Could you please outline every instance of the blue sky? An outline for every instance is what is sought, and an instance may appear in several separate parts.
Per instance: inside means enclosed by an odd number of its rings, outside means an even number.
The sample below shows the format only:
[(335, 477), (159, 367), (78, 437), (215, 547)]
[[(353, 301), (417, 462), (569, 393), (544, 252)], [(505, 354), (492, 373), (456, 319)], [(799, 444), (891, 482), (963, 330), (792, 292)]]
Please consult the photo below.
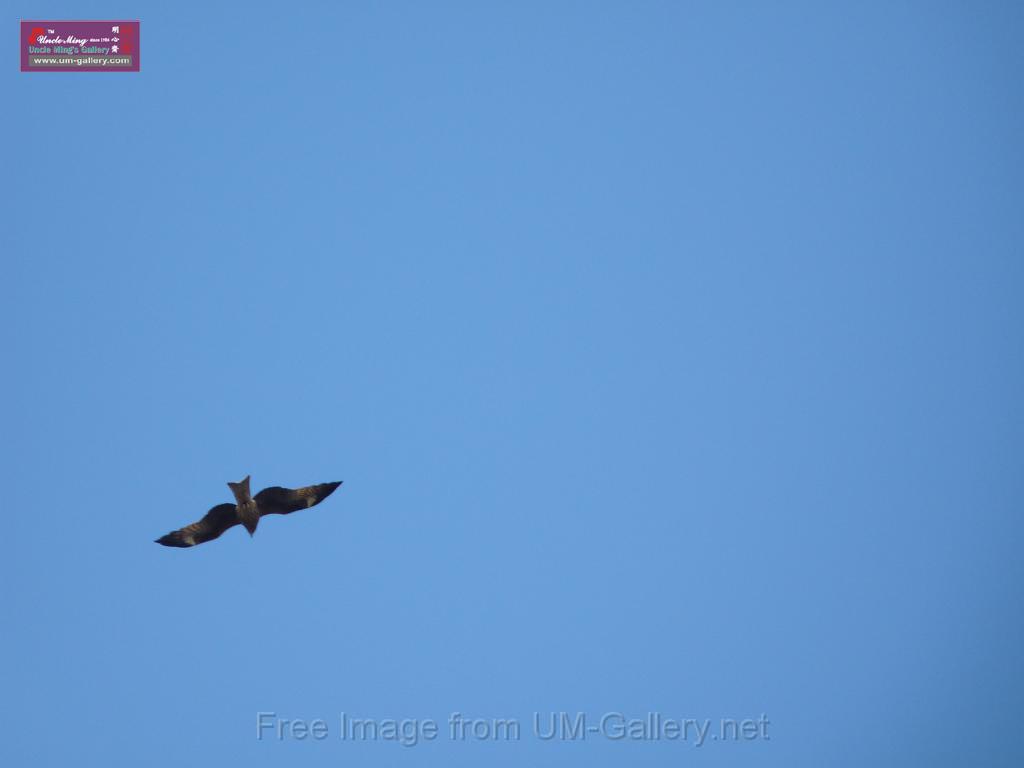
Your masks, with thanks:
[[(1024, 350), (1023, 12), (1017, 3), (299, 3), (249, 10), (183, 2), (10, 4), (9, 45), (18, 18), (141, 18), (141, 74), (20, 74), (13, 48), (0, 77), (4, 109), (2, 186), (4, 489), (2, 762), (6, 765), (759, 765), (1019, 765), (1022, 758), (1021, 567)], [(231, 497), (224, 483), (251, 473), (255, 487), (346, 481), (324, 505), (191, 550), (162, 549), (151, 541)], [(768, 717), (768, 738), (745, 741), (540, 741), (529, 732), (534, 711), (705, 719)], [(339, 740), (339, 713), (361, 718), (437, 720), (441, 736), (419, 745)], [(522, 738), (512, 743), (449, 739), (449, 715), (522, 721)], [(325, 741), (256, 739), (256, 712), (329, 723)]]

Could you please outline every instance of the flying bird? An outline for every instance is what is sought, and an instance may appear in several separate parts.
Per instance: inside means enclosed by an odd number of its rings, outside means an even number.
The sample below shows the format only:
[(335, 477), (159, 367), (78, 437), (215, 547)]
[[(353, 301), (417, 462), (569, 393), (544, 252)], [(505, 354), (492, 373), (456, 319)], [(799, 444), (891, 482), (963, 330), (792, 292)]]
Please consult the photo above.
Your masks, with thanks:
[(314, 506), (324, 500), (342, 483), (331, 482), (294, 489), (275, 486), (265, 488), (254, 496), (250, 495), (250, 475), (237, 483), (227, 483), (235, 497), (236, 503), (225, 503), (212, 507), (202, 519), (159, 538), (154, 542), (171, 547), (189, 547), (216, 539), (233, 526), (241, 523), (252, 537), (262, 516), (272, 514), (287, 514)]

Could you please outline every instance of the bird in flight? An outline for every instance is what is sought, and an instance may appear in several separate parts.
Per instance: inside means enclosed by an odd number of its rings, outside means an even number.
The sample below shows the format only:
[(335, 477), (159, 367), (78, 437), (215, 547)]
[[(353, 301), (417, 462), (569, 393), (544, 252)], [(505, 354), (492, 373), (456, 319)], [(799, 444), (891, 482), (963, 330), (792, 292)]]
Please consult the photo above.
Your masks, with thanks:
[(294, 489), (275, 486), (265, 488), (254, 496), (250, 495), (250, 475), (237, 483), (227, 483), (235, 497), (236, 503), (225, 503), (212, 507), (202, 519), (159, 538), (154, 542), (171, 547), (189, 547), (216, 539), (231, 527), (241, 523), (252, 537), (262, 516), (272, 514), (287, 514), (314, 506), (324, 500), (342, 483), (331, 482)]

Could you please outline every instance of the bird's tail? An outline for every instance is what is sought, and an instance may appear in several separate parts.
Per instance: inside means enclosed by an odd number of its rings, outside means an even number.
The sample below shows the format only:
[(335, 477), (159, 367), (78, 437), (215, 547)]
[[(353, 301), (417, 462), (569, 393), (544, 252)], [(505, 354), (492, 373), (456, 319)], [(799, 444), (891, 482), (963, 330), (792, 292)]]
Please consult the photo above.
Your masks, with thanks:
[(251, 500), (250, 483), (250, 476), (247, 475), (244, 479), (237, 483), (228, 482), (227, 484), (233, 493), (238, 504), (243, 504)]

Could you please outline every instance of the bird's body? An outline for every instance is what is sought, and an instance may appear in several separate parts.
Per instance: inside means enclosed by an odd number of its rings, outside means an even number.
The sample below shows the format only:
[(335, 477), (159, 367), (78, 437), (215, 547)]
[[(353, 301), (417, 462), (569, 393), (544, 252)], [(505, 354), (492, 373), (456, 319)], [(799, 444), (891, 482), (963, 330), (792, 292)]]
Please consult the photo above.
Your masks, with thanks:
[(250, 476), (237, 483), (227, 483), (235, 497), (235, 504), (226, 503), (215, 506), (200, 520), (159, 538), (155, 542), (172, 547), (187, 547), (213, 540), (235, 525), (242, 524), (251, 535), (255, 532), (261, 517), (270, 514), (287, 514), (316, 505), (332, 493), (342, 482), (333, 482), (292, 489), (275, 486), (269, 487), (252, 496), (250, 490)]
[(260, 515), (257, 504), (252, 497), (249, 486), (250, 476), (246, 476), (240, 483), (227, 483), (236, 499), (236, 513), (240, 521), (252, 537), (257, 527)]

